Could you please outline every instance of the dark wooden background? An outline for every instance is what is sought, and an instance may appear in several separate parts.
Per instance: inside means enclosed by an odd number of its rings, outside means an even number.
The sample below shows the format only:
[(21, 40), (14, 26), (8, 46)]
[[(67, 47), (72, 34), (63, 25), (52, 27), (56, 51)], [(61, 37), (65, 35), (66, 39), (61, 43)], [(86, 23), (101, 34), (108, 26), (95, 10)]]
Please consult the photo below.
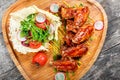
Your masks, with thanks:
[[(108, 16), (108, 20), (109, 22), (107, 34), (105, 44), (104, 42), (104, 46), (97, 60), (92, 67), (81, 80), (120, 80), (120, 0), (97, 0), (104, 8)], [(0, 0), (0, 80), (24, 80), (24, 79), (20, 73), (15, 66), (9, 55), (9, 54), (5, 46), (5, 43), (4, 43), (2, 34), (1, 29), (1, 25), (2, 15), (3, 15), (5, 10), (13, 3), (17, 0)]]

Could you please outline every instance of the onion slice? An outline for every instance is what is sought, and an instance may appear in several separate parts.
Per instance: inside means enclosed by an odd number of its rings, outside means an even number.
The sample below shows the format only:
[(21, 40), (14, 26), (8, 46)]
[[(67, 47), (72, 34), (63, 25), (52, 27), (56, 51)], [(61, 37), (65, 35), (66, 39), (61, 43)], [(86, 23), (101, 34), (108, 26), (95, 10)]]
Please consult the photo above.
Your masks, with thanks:
[(21, 37), (20, 35), (21, 31), (19, 31), (17, 35), (18, 40), (21, 41), (25, 41), (27, 39), (25, 37)]
[(36, 22), (40, 23), (44, 23), (46, 20), (46, 16), (44, 14), (40, 13), (38, 13), (36, 17)]
[(103, 28), (103, 22), (101, 21), (96, 21), (94, 25), (95, 29), (98, 30), (102, 30)]
[(55, 3), (54, 3), (50, 5), (50, 11), (54, 13), (57, 13), (59, 10), (59, 5)]
[(49, 30), (50, 34), (48, 38), (48, 40), (52, 40), (54, 37), (55, 30), (55, 26), (52, 24), (50, 24), (50, 26)]
[(55, 76), (55, 80), (65, 80), (65, 76), (64, 73), (60, 72), (58, 72)]
[(50, 34), (53, 34), (55, 31), (55, 26), (52, 24), (50, 24)]

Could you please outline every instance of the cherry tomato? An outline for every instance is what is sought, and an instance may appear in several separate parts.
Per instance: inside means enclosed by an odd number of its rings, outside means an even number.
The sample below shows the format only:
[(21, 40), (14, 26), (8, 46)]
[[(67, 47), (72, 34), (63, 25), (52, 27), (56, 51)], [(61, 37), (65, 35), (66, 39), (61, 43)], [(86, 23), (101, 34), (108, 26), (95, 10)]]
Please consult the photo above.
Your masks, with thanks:
[(41, 45), (41, 43), (36, 41), (33, 41), (29, 42), (29, 47), (35, 49), (39, 48)]
[(36, 21), (36, 26), (45, 30), (46, 30), (46, 28), (45, 23), (37, 23)]
[(46, 54), (43, 52), (38, 52), (33, 58), (32, 63), (37, 63), (41, 66), (45, 65), (48, 59)]

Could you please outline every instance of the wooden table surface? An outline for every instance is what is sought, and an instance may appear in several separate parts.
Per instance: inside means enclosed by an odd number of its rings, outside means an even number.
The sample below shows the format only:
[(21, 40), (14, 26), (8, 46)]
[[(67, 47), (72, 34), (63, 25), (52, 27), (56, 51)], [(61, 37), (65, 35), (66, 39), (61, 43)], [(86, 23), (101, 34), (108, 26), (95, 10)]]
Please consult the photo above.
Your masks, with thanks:
[[(92, 67), (81, 80), (120, 80), (120, 2), (119, 2), (120, 0), (97, 0), (104, 8), (108, 16), (108, 20), (109, 22), (107, 34), (105, 44), (104, 42), (104, 46), (97, 60)], [(20, 73), (15, 66), (13, 62), (10, 57), (5, 45), (2, 34), (1, 29), (1, 25), (0, 27), (0, 80), (24, 80), (23, 76)], [(0, 0), (0, 26), (1, 24), (2, 16), (4, 12), (10, 5), (16, 1), (17, 0)]]

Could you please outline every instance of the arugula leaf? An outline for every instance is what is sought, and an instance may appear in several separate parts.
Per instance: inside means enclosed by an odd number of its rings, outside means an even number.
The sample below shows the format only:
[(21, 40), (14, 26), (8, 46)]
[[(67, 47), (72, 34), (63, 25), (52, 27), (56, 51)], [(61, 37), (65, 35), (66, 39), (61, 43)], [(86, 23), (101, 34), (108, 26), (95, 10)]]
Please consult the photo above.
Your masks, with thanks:
[(35, 14), (31, 14), (27, 16), (27, 21), (33, 21), (34, 23), (35, 18), (33, 18), (37, 15)]
[(20, 37), (23, 37), (28, 36), (28, 32), (26, 31), (21, 31), (20, 33)]

